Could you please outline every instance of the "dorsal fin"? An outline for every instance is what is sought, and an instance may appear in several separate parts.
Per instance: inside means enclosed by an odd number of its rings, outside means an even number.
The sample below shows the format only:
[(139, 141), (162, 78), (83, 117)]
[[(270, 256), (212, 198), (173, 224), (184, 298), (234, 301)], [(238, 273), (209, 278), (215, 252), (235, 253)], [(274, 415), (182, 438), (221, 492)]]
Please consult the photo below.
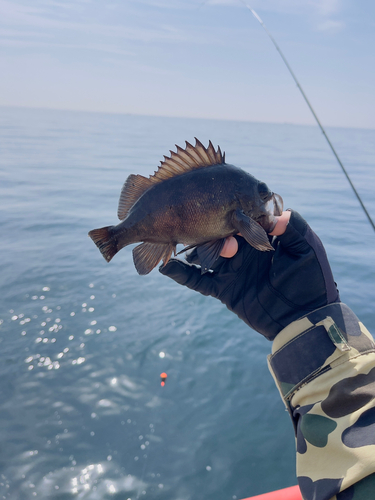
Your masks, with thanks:
[(121, 220), (125, 219), (127, 215), (129, 210), (145, 191), (149, 189), (153, 184), (150, 179), (140, 175), (131, 174), (127, 179), (124, 184), (121, 193), (118, 208), (118, 218)]
[(122, 189), (119, 202), (118, 211), (118, 216), (120, 220), (125, 219), (129, 211), (136, 201), (151, 187), (155, 184), (176, 176), (181, 175), (192, 170), (225, 163), (225, 154), (222, 154), (219, 146), (216, 152), (210, 140), (208, 148), (205, 148), (201, 142), (195, 138), (196, 142), (195, 147), (186, 141), (186, 148), (184, 149), (176, 145), (177, 152), (170, 151), (171, 157), (164, 156), (164, 159), (156, 172), (148, 178), (142, 176), (133, 174), (128, 177)]
[(216, 152), (210, 140), (208, 148), (205, 148), (201, 142), (195, 137), (196, 143), (194, 147), (186, 141), (186, 148), (184, 149), (177, 145), (176, 144), (177, 152), (170, 151), (171, 155), (170, 157), (165, 157), (157, 171), (150, 177), (150, 181), (153, 183), (161, 182), (169, 178), (177, 176), (195, 169), (202, 168), (207, 166), (225, 163), (225, 155), (222, 154), (219, 146)]

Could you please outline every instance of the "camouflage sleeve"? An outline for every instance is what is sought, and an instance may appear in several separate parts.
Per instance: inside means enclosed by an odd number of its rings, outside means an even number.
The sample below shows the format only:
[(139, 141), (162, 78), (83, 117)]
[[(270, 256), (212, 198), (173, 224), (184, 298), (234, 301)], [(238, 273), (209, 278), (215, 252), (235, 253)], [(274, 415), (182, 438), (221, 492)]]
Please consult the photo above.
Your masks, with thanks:
[(273, 342), (272, 353), (268, 358), (269, 366), (283, 401), (290, 414), (295, 429), (297, 461), (297, 477), (304, 500), (369, 500), (375, 497), (375, 345), (373, 337), (352, 311), (344, 303), (334, 303), (316, 310), (293, 322), (281, 331)]

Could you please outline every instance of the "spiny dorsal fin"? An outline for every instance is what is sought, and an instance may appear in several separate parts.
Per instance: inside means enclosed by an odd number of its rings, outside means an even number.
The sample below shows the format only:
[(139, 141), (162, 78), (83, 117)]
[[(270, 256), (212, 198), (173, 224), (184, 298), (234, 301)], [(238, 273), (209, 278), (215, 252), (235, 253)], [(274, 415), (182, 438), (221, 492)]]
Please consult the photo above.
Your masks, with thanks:
[(225, 154), (222, 154), (219, 146), (216, 152), (210, 140), (208, 148), (205, 148), (201, 142), (195, 138), (196, 142), (195, 147), (186, 141), (186, 148), (184, 149), (176, 145), (177, 152), (170, 151), (171, 157), (164, 156), (164, 159), (156, 172), (148, 178), (142, 176), (133, 174), (129, 176), (124, 185), (121, 192), (118, 209), (118, 216), (120, 220), (125, 219), (129, 211), (136, 201), (151, 187), (155, 184), (176, 176), (181, 175), (192, 170), (225, 163)]
[(208, 148), (205, 148), (201, 142), (195, 137), (196, 143), (194, 147), (186, 141), (186, 148), (184, 149), (177, 145), (176, 144), (177, 152), (171, 151), (171, 156), (169, 157), (164, 156), (165, 160), (161, 162), (161, 164), (157, 171), (150, 177), (150, 181), (153, 183), (161, 182), (169, 178), (177, 176), (195, 169), (202, 168), (207, 166), (225, 163), (225, 155), (222, 154), (219, 146), (216, 152), (210, 140)]

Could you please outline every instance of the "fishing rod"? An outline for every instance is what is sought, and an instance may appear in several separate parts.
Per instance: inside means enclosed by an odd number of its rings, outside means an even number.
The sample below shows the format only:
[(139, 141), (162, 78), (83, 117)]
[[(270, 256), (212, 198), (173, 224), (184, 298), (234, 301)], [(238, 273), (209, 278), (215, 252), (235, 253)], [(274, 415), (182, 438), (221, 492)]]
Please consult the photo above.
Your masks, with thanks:
[(325, 138), (332, 151), (344, 173), (357, 198), (371, 225), (375, 232), (375, 225), (362, 200), (348, 174), (335, 149), (332, 144), (315, 112), (310, 103), (299, 82), (291, 68), (288, 62), (277, 43), (267, 28), (262, 20), (259, 16), (247, 3), (242, 0), (242, 2), (250, 11), (255, 18), (261, 25), (271, 40), (276, 49), (279, 53), (282, 59), (294, 80), (304, 99), (313, 115)]

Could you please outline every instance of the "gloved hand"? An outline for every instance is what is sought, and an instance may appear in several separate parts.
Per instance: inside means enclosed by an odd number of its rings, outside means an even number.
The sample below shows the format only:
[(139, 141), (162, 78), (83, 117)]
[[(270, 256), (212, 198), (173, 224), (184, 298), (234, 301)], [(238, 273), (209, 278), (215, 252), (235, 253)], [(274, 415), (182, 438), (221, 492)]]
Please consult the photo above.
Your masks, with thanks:
[(241, 236), (236, 236), (238, 243), (238, 250), (234, 257), (230, 258), (221, 257), (215, 262), (212, 271), (202, 275), (197, 263), (197, 254), (195, 250), (187, 257), (192, 264), (173, 258), (164, 266), (159, 271), (179, 283), (199, 292), (217, 298), (249, 326), (271, 340), (285, 327), (293, 321), (310, 312), (329, 303), (340, 300), (324, 248), (320, 240), (307, 223), (297, 212), (292, 210), (288, 226), (283, 234), (274, 238), (272, 242), (275, 252), (261, 252), (252, 247)]

